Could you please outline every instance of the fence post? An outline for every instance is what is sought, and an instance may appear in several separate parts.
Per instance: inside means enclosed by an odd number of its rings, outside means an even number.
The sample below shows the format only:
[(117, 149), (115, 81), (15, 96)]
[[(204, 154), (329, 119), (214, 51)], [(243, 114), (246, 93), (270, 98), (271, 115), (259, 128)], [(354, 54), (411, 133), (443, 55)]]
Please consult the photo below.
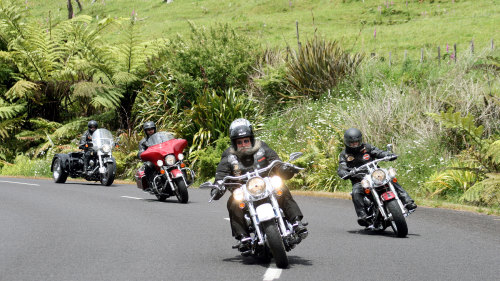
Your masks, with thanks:
[(456, 64), (457, 61), (457, 51), (456, 42), (454, 45), (454, 60)]
[(437, 56), (438, 60), (438, 64), (440, 67), (441, 63), (441, 53), (439, 45), (437, 48), (438, 54), (438, 58)]
[(424, 50), (425, 49), (421, 48), (421, 55), (420, 62), (422, 63), (424, 59)]
[(389, 52), (389, 68), (391, 66), (391, 62), (392, 54), (393, 53)]
[(301, 45), (299, 37), (298, 20), (296, 20), (296, 31), (298, 46), (299, 50), (301, 49)]
[(475, 41), (471, 40), (471, 54), (474, 54), (474, 42)]
[(494, 50), (494, 41), (495, 40), (491, 39), (491, 49)]

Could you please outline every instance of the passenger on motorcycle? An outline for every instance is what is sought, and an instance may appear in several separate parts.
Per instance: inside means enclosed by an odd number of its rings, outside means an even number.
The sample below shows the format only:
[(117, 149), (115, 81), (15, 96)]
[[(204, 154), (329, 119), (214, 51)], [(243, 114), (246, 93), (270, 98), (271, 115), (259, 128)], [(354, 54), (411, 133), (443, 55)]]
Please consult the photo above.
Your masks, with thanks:
[(88, 122), (88, 130), (85, 131), (82, 136), (79, 143), (79, 148), (84, 150), (84, 154), (83, 158), (84, 162), (83, 172), (86, 173), (90, 172), (90, 169), (88, 169), (89, 162), (92, 155), (91, 156), (92, 151), (89, 144), (93, 143), (92, 142), (92, 135), (98, 127), (98, 125), (97, 121), (93, 120), (92, 120)]
[[(355, 128), (350, 128), (345, 131), (344, 138), (345, 149), (339, 154), (339, 167), (337, 173), (341, 178), (348, 174), (352, 168), (358, 167), (368, 162), (393, 154), (387, 151), (383, 151), (372, 145), (362, 142), (362, 134), (360, 130)], [(351, 180), (352, 186), (352, 199), (356, 213), (358, 217), (358, 223), (362, 226), (368, 226), (366, 221), (367, 217), (364, 207), (363, 199), (364, 193), (361, 184), (364, 175), (359, 173), (347, 178)], [(402, 202), (408, 210), (412, 210), (418, 207), (417, 206), (407, 192), (396, 182), (392, 183)]]
[[(222, 153), (221, 160), (216, 170), (215, 184), (226, 176), (239, 176), (257, 168), (264, 168), (274, 160), (280, 160), (279, 155), (264, 142), (254, 138), (253, 130), (249, 121), (245, 119), (236, 119), (231, 123), (229, 131), (231, 142), (231, 146)], [(233, 236), (240, 241), (239, 249), (242, 253), (249, 249), (251, 239), (244, 218), (244, 211), (240, 208), (231, 195), (227, 202), (227, 206)], [(296, 232), (304, 238), (307, 236), (308, 232), (306, 227), (307, 223), (302, 223), (303, 214), (287, 188), (284, 188), (284, 193), (278, 200), (278, 202), (288, 220), (293, 223)], [(292, 178), (297, 171), (291, 166), (283, 165), (272, 170), (285, 180)], [(225, 191), (219, 191), (221, 190), (213, 187), (211, 193), (215, 200), (221, 199)]]
[[(140, 159), (140, 156), (143, 152), (147, 150), (148, 146), (147, 142), (150, 136), (156, 133), (156, 126), (154, 122), (153, 121), (149, 121), (144, 123), (143, 128), (144, 134), (145, 132), (145, 136), (139, 143), (139, 147), (138, 156)], [(145, 161), (143, 166), (146, 177), (149, 183), (151, 183), (154, 176), (154, 174), (155, 168), (153, 163), (149, 161)], [(147, 186), (151, 186), (150, 184)]]

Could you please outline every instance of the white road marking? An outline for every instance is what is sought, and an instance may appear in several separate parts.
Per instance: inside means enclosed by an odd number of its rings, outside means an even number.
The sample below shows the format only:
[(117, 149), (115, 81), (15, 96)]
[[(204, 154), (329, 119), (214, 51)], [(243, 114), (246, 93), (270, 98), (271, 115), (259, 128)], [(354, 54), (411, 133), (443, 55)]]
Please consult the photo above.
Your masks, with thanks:
[(126, 198), (139, 200), (143, 200), (143, 198), (134, 197), (128, 196), (121, 196), (122, 198)]
[(38, 184), (24, 183), (20, 182), (4, 181), (0, 181), (0, 182), (9, 183), (17, 184), (28, 185), (37, 186), (41, 186)]
[(224, 218), (224, 219), (229, 221), (231, 219), (227, 218)]
[(282, 269), (275, 268), (269, 267), (271, 268), (268, 268), (263, 277), (263, 281), (271, 281), (275, 279), (279, 279), (280, 275), (281, 275)]

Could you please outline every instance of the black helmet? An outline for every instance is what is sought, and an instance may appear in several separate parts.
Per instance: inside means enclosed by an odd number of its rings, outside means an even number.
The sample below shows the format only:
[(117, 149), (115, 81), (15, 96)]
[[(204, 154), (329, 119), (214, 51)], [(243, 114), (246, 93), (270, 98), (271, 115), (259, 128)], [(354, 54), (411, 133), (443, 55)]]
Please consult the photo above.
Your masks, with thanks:
[(144, 123), (143, 128), (145, 134), (147, 135), (147, 130), (153, 128), (156, 134), (156, 126), (154, 122), (152, 121), (148, 121)]
[[(356, 128), (350, 128), (345, 131), (344, 136), (344, 143), (346, 147), (354, 149), (360, 148), (362, 144), (362, 134), (360, 130)], [(353, 143), (358, 143), (356, 144)]]
[(254, 136), (252, 127), (251, 123), (247, 120), (242, 118), (241, 118), (234, 120), (231, 124), (229, 130), (229, 134), (233, 148), (237, 150), (236, 139), (248, 137), (250, 138), (252, 146), (254, 145)]
[[(98, 122), (94, 120), (92, 120), (88, 122), (88, 127), (89, 131), (94, 132), (98, 127)], [(92, 129), (93, 127), (93, 131)]]

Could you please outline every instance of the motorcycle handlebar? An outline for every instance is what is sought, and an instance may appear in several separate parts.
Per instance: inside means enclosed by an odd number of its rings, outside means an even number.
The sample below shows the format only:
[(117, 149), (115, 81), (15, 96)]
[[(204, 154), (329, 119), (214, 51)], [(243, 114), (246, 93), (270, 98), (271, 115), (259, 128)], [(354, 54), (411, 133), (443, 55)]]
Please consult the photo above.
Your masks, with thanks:
[(358, 167), (352, 169), (352, 170), (342, 177), (342, 179), (346, 179), (351, 176), (356, 174), (363, 170), (365, 170), (367, 169), (369, 165), (375, 164), (382, 161), (389, 161), (393, 160), (397, 158), (397, 155), (393, 154), (394, 155), (389, 155), (382, 158), (376, 159), (372, 161)]

